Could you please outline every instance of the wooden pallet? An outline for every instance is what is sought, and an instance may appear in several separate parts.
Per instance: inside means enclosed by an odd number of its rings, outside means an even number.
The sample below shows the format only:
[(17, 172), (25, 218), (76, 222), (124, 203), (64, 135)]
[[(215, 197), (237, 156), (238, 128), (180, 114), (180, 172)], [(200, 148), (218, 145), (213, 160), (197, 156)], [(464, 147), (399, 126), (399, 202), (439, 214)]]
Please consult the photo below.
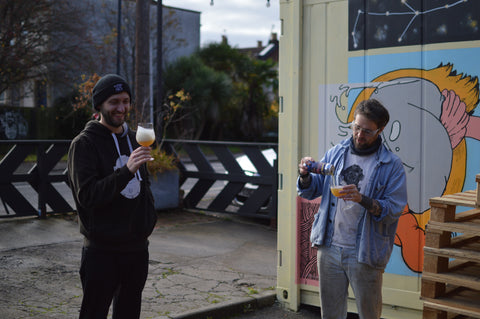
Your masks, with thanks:
[[(424, 250), (424, 265), (422, 279), (421, 297), (424, 302), (423, 319), (432, 319), (463, 318), (480, 318), (480, 191), (480, 174), (476, 175), (477, 189), (473, 191), (468, 191), (430, 199), (431, 213), (431, 218), (426, 227), (426, 240)], [(456, 206), (471, 207), (471, 210), (456, 214)], [(452, 237), (452, 233), (460, 233), (460, 236)]]

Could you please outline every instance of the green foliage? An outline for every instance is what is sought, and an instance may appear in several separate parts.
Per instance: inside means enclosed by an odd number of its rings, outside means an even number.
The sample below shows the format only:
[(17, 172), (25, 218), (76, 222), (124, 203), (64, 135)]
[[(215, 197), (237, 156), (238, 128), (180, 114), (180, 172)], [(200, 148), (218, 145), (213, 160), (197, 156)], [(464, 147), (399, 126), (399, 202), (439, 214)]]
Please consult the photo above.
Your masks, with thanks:
[(162, 172), (174, 170), (178, 169), (178, 165), (179, 159), (173, 154), (168, 154), (163, 150), (159, 148), (153, 148), (151, 153), (153, 160), (147, 163), (147, 168), (150, 174), (156, 179), (157, 174)]
[(192, 99), (189, 110), (191, 115), (185, 117), (181, 124), (175, 126), (175, 131), (170, 132), (173, 136), (178, 138), (181, 133), (189, 132), (188, 138), (197, 138), (215, 140), (235, 140), (262, 141), (267, 132), (272, 132), (276, 135), (278, 124), (278, 101), (277, 97), (278, 77), (275, 63), (271, 60), (263, 61), (250, 57), (224, 43), (214, 43), (198, 51), (195, 55), (178, 59), (175, 63), (168, 66), (165, 73), (165, 87), (168, 92), (178, 91), (182, 88), (191, 95)]
[(278, 105), (277, 98), (278, 76), (275, 64), (272, 60), (264, 61), (252, 58), (227, 44), (223, 43), (221, 44), (212, 44), (201, 50), (198, 54), (207, 65), (217, 70), (225, 72), (230, 76), (233, 82), (234, 89), (231, 104), (236, 105), (240, 110), (240, 116), (236, 116), (235, 126), (240, 132), (242, 139), (251, 140), (258, 140), (265, 132), (265, 124), (268, 123), (268, 129), (276, 131), (276, 127), (277, 112), (272, 113), (272, 105)]
[(85, 125), (91, 118), (94, 110), (90, 107), (80, 108), (71, 108), (77, 100), (78, 94), (77, 92), (72, 92), (68, 95), (57, 99), (54, 104), (53, 107), (55, 118), (55, 138), (72, 139), (81, 132)]
[(33, 125), (31, 128), (34, 138), (39, 139), (57, 139), (55, 138), (62, 139), (56, 131), (56, 126), (55, 119), (56, 115), (54, 110), (49, 108), (42, 107), (37, 109), (33, 111), (34, 121)]
[(248, 295), (252, 295), (260, 293), (257, 291), (259, 290), (254, 289), (256, 288), (248, 287)]
[(242, 65), (248, 65), (250, 58), (246, 55), (224, 43), (212, 43), (206, 47), (201, 49), (197, 54), (203, 62), (206, 65), (218, 71), (226, 73), (233, 81), (237, 81), (237, 70), (242, 68)]
[(195, 139), (202, 137), (205, 129), (207, 136), (213, 131), (215, 127), (220, 121), (220, 114), (223, 107), (227, 105), (232, 88), (230, 80), (226, 74), (216, 71), (202, 63), (201, 59), (194, 55), (180, 58), (176, 62), (168, 66), (165, 71), (165, 86), (168, 92), (175, 92), (184, 89), (191, 97), (192, 102), (181, 109), (182, 114), (187, 116), (180, 116), (182, 120), (172, 125), (176, 137)]
[(86, 110), (81, 110), (73, 111), (71, 105), (71, 95), (57, 100), (51, 108), (42, 107), (38, 108), (12, 107), (1, 107), (0, 114), (7, 112), (17, 115), (16, 122), (17, 125), (24, 124), (26, 129), (26, 134), (19, 134), (15, 137), (5, 136), (0, 133), (0, 139), (8, 139), (12, 138), (17, 139), (70, 139), (80, 132), (92, 114)]
[(166, 279), (168, 277), (172, 275), (178, 274), (179, 272), (174, 270), (173, 268), (169, 268), (161, 274), (162, 279)]

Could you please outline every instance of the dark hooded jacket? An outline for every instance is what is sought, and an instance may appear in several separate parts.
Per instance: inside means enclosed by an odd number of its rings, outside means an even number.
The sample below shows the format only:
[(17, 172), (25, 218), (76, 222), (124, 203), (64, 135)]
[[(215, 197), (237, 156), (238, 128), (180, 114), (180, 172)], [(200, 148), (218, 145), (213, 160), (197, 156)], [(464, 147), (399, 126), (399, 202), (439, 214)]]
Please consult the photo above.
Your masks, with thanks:
[(131, 174), (126, 165), (131, 151), (138, 147), (134, 133), (128, 130), (128, 126), (124, 124), (124, 134), (116, 135), (98, 121), (90, 121), (79, 135), (72, 141), (68, 155), (68, 176), (78, 213), (80, 225), (80, 231), (85, 237), (85, 246), (108, 250), (123, 251), (135, 251), (146, 249), (148, 245), (148, 237), (152, 232), (156, 222), (156, 215), (146, 166), (142, 165), (137, 174)]

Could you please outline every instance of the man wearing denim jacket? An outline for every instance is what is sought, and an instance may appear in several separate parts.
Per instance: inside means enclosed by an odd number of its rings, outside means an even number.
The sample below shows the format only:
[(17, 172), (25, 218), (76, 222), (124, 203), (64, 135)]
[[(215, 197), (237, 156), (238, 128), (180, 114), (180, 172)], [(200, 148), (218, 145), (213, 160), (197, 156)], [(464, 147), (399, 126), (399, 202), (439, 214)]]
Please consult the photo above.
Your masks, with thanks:
[[(384, 270), (392, 252), (398, 220), (407, 202), (406, 177), (401, 160), (382, 144), (381, 133), (390, 119), (388, 112), (380, 102), (373, 99), (362, 101), (357, 107), (351, 125), (353, 133), (351, 138), (342, 141), (327, 152), (321, 161), (334, 165), (335, 171), (334, 176), (309, 173), (306, 166), (315, 160), (311, 157), (305, 157), (300, 160), (297, 184), (298, 195), (309, 200), (322, 196), (320, 207), (313, 224), (310, 238), (312, 245), (318, 248), (317, 259), (322, 319), (345, 319), (347, 315), (348, 284), (352, 287), (355, 296), (358, 312), (361, 319), (371, 319), (380, 318), (382, 305), (382, 280)], [(330, 183), (333, 177), (338, 182), (341, 178), (346, 182), (338, 198), (330, 192)]]

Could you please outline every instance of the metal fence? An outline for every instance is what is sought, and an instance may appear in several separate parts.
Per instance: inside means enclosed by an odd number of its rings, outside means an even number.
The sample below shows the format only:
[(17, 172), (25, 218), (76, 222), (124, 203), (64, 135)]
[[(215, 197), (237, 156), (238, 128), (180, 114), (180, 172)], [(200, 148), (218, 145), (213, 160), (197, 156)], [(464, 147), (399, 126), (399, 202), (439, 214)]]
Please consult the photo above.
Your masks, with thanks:
[[(277, 210), (277, 144), (180, 140), (164, 140), (164, 148), (169, 152), (175, 153), (179, 159), (180, 179), (179, 184), (184, 194), (182, 205), (187, 208), (239, 215), (258, 218), (276, 218)], [(71, 194), (67, 184), (67, 173), (65, 159), (70, 144), (70, 140), (1, 140), (0, 151), (4, 154), (0, 162), (0, 218), (38, 215), (43, 218), (49, 213), (65, 213), (75, 211)]]

